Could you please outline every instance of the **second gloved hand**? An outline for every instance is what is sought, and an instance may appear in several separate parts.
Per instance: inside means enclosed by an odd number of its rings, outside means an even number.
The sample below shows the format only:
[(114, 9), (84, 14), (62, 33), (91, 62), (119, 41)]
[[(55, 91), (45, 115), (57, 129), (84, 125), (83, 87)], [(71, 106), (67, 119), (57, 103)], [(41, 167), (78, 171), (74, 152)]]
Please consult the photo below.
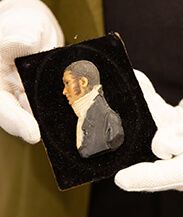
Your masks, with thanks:
[(122, 170), (117, 173), (115, 177), (115, 183), (121, 188), (128, 191), (151, 191), (176, 190), (183, 190), (183, 170), (182, 166), (183, 162), (183, 99), (178, 105), (174, 107), (166, 103), (155, 91), (151, 83), (147, 77), (141, 72), (135, 70), (135, 74), (138, 81), (140, 85), (152, 116), (156, 124), (158, 129), (152, 141), (152, 150), (154, 154), (162, 160), (158, 160), (153, 163), (145, 162), (139, 163), (128, 168)]

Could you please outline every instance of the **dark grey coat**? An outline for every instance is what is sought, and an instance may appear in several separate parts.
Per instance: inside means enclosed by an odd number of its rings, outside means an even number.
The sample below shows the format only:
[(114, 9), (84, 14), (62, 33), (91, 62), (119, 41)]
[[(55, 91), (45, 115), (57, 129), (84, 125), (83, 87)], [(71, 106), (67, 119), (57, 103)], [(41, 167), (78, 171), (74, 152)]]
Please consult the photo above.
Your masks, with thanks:
[(123, 142), (124, 140), (124, 133), (121, 121), (119, 115), (110, 108), (105, 99), (104, 96), (99, 94), (95, 99), (95, 101), (88, 110), (84, 121), (82, 126), (83, 134), (83, 141), (81, 146), (78, 150), (81, 156), (85, 158), (89, 157), (100, 152), (116, 150)]

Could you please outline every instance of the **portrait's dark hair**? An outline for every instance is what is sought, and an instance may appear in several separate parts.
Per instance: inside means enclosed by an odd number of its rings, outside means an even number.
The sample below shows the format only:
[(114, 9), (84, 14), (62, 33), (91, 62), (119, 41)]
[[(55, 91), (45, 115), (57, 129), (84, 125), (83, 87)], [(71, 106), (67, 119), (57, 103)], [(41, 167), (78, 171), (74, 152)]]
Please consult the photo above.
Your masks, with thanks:
[(99, 72), (97, 68), (92, 62), (85, 60), (82, 60), (74, 62), (73, 63), (66, 67), (67, 68), (63, 71), (71, 71), (72, 74), (74, 78), (78, 80), (82, 77), (86, 77), (88, 80), (88, 86), (90, 90), (96, 85), (100, 84), (100, 77)]

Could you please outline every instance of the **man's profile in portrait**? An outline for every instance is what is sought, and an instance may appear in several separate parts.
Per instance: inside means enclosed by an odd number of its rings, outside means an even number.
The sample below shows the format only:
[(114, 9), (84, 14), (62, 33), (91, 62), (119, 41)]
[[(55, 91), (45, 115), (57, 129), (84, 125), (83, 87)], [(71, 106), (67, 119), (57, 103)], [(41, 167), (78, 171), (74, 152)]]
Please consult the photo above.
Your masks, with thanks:
[(76, 134), (76, 145), (79, 153), (82, 157), (87, 158), (93, 155), (104, 153), (108, 151), (113, 151), (120, 147), (124, 140), (124, 132), (120, 116), (114, 111), (110, 108), (104, 97), (102, 87), (100, 83), (100, 77), (99, 72), (97, 68), (92, 62), (85, 60), (81, 60), (72, 63), (64, 70), (63, 81), (65, 86), (63, 92), (78, 118)]

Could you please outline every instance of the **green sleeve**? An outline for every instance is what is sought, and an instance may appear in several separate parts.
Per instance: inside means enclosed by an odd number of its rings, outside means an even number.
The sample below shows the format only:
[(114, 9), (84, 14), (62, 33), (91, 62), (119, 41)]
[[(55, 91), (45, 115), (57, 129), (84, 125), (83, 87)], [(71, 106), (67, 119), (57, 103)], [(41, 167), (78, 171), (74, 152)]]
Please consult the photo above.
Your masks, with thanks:
[(104, 34), (103, 19), (103, 12), (102, 1), (100, 0), (78, 0), (80, 1), (74, 0), (59, 0), (61, 1), (44, 0), (54, 13), (60, 24), (64, 33), (66, 41), (67, 44), (80, 42), (81, 41), (101, 36)]

